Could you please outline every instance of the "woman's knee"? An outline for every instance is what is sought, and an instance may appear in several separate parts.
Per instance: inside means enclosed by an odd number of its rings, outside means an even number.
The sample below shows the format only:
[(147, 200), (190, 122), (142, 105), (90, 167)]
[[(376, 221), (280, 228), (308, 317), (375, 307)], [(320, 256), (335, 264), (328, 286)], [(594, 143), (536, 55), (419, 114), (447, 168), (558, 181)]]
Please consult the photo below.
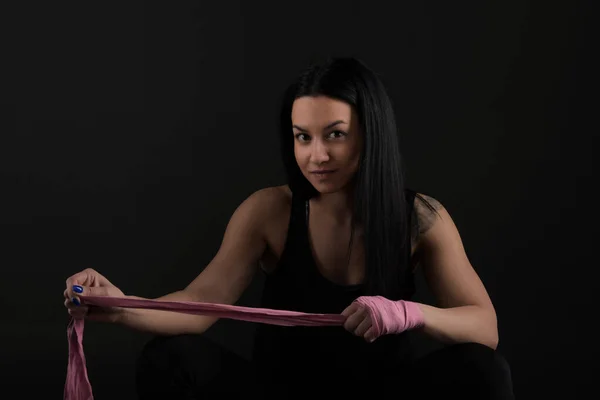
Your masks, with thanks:
[(471, 386), (476, 387), (485, 387), (492, 393), (496, 393), (499, 395), (493, 398), (512, 398), (512, 380), (510, 367), (508, 362), (502, 354), (495, 350), (482, 344), (474, 343), (463, 343), (450, 346), (448, 350), (452, 357), (450, 357), (454, 362), (456, 373), (460, 373)]
[(464, 343), (451, 346), (453, 351), (457, 353), (457, 357), (465, 361), (467, 365), (471, 365), (475, 368), (481, 370), (491, 370), (500, 372), (510, 375), (510, 368), (508, 363), (501, 353), (487, 346), (477, 343)]
[(246, 360), (206, 337), (202, 335), (180, 335), (176, 336), (161, 336), (153, 338), (143, 348), (137, 360), (136, 371), (136, 383), (139, 399), (149, 399), (160, 398), (167, 392), (170, 397), (161, 398), (208, 398), (217, 393), (227, 393), (241, 389), (226, 385), (228, 378), (243, 377), (251, 371)]
[(500, 353), (486, 346), (475, 343), (464, 343), (447, 346), (428, 355), (414, 365), (415, 381), (422, 383), (418, 387), (427, 387), (432, 396), (424, 398), (435, 398), (439, 394), (454, 392), (464, 399), (474, 398), (479, 399), (513, 399), (512, 390), (512, 383), (510, 369), (507, 361)]
[(177, 335), (175, 336), (157, 336), (148, 341), (144, 346), (138, 357), (136, 365), (139, 374), (152, 370), (165, 372), (168, 371), (180, 371), (183, 369), (202, 369), (202, 365), (213, 365), (219, 362), (221, 350), (219, 346), (200, 335)]
[(136, 366), (136, 386), (139, 399), (144, 400), (172, 398), (188, 399), (209, 398), (222, 389), (220, 379), (224, 364), (230, 368), (238, 362), (236, 356), (218, 344), (202, 335), (178, 335), (176, 336), (157, 336), (146, 343), (137, 359)]

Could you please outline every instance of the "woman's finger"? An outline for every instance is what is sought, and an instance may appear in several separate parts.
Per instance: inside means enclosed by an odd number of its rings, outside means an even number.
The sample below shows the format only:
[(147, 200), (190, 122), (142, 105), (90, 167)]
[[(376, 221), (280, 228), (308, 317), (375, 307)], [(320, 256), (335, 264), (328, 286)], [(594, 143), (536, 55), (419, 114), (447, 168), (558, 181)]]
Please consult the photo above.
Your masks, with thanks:
[(362, 321), (365, 318), (366, 314), (365, 310), (362, 308), (358, 308), (353, 314), (349, 315), (345, 322), (344, 323), (344, 328), (350, 332), (354, 332), (358, 326)]
[(69, 299), (65, 299), (64, 304), (66, 308), (67, 308), (70, 315), (75, 316), (83, 316), (87, 315), (88, 311), (88, 307), (84, 306), (76, 305), (73, 301)]
[(68, 311), (69, 315), (70, 315), (75, 318), (85, 318), (87, 314), (87, 313), (80, 310), (73, 310), (69, 309)]
[(367, 331), (368, 331), (372, 324), (370, 316), (367, 312), (366, 314), (363, 320), (362, 320), (354, 331), (355, 336), (364, 336)]
[(87, 315), (88, 311), (87, 307), (82, 307), (80, 308), (69, 308), (68, 311), (69, 314), (74, 317), (84, 317)]
[(360, 305), (357, 303), (353, 302), (343, 311), (342, 311), (341, 315), (348, 317), (353, 314), (358, 310), (360, 309)]
[(376, 329), (375, 327), (371, 325), (369, 329), (365, 332), (364, 337), (366, 341), (370, 343), (376, 340), (377, 338), (377, 334)]

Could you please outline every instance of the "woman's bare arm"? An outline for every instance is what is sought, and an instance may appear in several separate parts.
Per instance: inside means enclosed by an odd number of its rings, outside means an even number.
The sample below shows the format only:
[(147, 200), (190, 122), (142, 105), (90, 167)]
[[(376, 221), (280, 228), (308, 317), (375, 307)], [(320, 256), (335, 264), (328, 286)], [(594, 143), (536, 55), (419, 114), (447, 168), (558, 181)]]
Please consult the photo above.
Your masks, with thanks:
[(444, 342), (471, 342), (480, 343), (494, 349), (498, 343), (497, 319), (494, 307), (482, 282), (470, 262), (466, 253), (458, 230), (447, 210), (435, 199), (426, 197), (436, 210), (435, 214), (417, 201), (414, 205), (418, 211), (420, 228), (419, 250), (421, 263), (427, 283), (438, 302), (437, 306), (419, 304), (425, 319), (424, 332)]
[[(278, 188), (265, 188), (252, 194), (234, 212), (228, 224), (220, 247), (216, 255), (201, 273), (185, 288), (158, 298), (159, 301), (186, 301), (235, 304), (251, 282), (257, 270), (258, 262), (265, 250), (267, 245), (265, 234), (270, 215), (282, 195)], [(191, 334), (204, 333), (218, 318), (165, 311), (127, 308), (121, 311), (118, 315), (116, 322), (131, 328), (162, 335)]]

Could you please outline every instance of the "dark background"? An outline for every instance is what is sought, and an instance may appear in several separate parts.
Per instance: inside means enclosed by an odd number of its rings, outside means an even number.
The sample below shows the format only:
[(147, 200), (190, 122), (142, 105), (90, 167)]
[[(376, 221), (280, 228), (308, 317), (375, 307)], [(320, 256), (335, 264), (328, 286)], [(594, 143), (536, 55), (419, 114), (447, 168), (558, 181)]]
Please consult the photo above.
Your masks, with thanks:
[[(436, 197), (449, 209), (462, 235), (469, 257), (486, 285), (498, 310), (501, 350), (511, 364), (517, 398), (582, 398), (597, 373), (597, 335), (590, 324), (594, 315), (596, 210), (593, 134), (597, 132), (590, 90), (592, 49), (587, 20), (592, 10), (574, 2), (536, 4), (522, 0), (495, 2), (268, 2), (58, 2), (4, 6), (0, 16), (2, 50), (0, 151), (1, 205), (0, 283), (2, 388), (15, 388), (20, 398), (61, 398), (67, 362), (66, 316), (62, 295), (66, 277), (89, 266), (97, 269), (128, 294), (154, 298), (187, 285), (215, 255), (231, 212), (255, 189), (285, 183), (279, 157), (276, 127), (279, 97), (285, 85), (315, 56), (354, 54), (380, 73), (394, 101), (410, 187)], [(88, 323), (84, 337), (88, 368), (97, 399), (133, 398), (133, 359), (148, 336), (116, 326)], [(221, 320), (208, 334), (248, 355), (253, 325)], [(240, 304), (256, 305), (262, 284), (259, 276)], [(422, 338), (423, 352), (437, 345)], [(432, 301), (425, 287), (418, 300)]]

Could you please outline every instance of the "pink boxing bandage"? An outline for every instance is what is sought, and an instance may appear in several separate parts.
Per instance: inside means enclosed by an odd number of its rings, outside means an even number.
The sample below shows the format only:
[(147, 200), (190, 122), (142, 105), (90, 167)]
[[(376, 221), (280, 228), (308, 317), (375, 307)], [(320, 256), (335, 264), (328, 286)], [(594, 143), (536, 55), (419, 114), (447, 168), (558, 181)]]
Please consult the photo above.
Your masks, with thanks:
[[(285, 326), (342, 326), (346, 317), (336, 314), (320, 314), (292, 311), (245, 307), (232, 305), (194, 302), (182, 302), (127, 298), (86, 296), (80, 295), (81, 303), (89, 306), (134, 308), (162, 310), (191, 314), (213, 316), (252, 322)], [(87, 372), (86, 361), (83, 346), (84, 319), (75, 319), (71, 318), (67, 329), (68, 343), (68, 355), (67, 375), (64, 388), (64, 400), (94, 400), (92, 389)]]
[(354, 301), (365, 307), (371, 316), (372, 328), (375, 332), (375, 338), (388, 334), (398, 334), (408, 330), (420, 327), (424, 325), (424, 319), (422, 311), (415, 302), (401, 300), (393, 301), (381, 296), (361, 296)]

